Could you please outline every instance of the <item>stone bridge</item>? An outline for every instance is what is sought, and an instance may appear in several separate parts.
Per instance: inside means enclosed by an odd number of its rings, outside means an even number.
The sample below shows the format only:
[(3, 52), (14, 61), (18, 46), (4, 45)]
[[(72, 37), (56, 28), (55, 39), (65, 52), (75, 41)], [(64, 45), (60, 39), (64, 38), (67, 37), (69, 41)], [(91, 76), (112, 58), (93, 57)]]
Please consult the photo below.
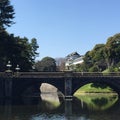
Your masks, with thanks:
[(35, 94), (40, 94), (40, 87), (42, 83), (46, 83), (50, 84), (54, 86), (60, 91), (64, 94), (65, 97), (69, 97), (73, 95), (75, 91), (79, 89), (82, 86), (89, 83), (98, 83), (105, 84), (109, 86), (120, 95), (120, 73), (113, 73), (105, 74), (99, 73), (77, 72), (68, 71), (58, 72), (25, 72), (13, 73), (9, 71), (10, 72), (0, 73), (0, 97), (13, 97), (28, 96), (37, 93)]

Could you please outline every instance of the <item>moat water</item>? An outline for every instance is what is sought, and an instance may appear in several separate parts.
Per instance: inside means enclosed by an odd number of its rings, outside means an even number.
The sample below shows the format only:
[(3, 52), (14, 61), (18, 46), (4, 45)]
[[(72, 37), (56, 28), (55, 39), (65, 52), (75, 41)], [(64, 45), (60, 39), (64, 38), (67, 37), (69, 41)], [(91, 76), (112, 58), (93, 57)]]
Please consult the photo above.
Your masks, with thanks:
[(71, 100), (66, 100), (62, 98), (58, 98), (56, 95), (52, 94), (42, 94), (41, 97), (28, 97), (12, 99), (13, 100), (9, 99), (3, 100), (2, 98), (0, 101), (1, 105), (0, 106), (0, 120), (120, 120), (120, 100), (117, 95), (111, 95), (107, 94), (107, 95), (102, 94), (88, 95), (80, 95), (76, 97), (75, 97)]

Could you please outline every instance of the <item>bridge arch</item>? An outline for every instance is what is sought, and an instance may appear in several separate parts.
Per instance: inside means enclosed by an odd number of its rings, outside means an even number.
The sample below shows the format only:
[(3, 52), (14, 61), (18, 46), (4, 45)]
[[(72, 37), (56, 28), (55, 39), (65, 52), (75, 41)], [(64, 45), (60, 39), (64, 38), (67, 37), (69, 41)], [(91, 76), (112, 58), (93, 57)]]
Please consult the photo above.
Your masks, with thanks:
[(35, 95), (34, 93), (39, 94), (40, 92), (40, 88), (39, 90), (41, 83), (42, 82), (37, 79), (34, 79), (34, 80), (30, 78), (14, 78), (12, 81), (12, 89), (13, 87), (12, 92), (12, 96), (17, 97), (23, 96), (27, 96), (28, 95), (29, 96), (34, 94)]
[(12, 95), (16, 97), (19, 96), (25, 96), (29, 95), (27, 96), (34, 95), (36, 96), (40, 95), (41, 91), (40, 92), (40, 87), (42, 83), (46, 83), (52, 85), (57, 88), (60, 92), (64, 94), (64, 79), (62, 78), (14, 78), (12, 81), (12, 89), (13, 87), (12, 91)]
[(81, 77), (79, 78), (73, 78), (72, 83), (72, 95), (81, 87), (87, 84), (92, 83), (98, 83), (107, 85), (113, 89), (114, 91), (120, 95), (120, 79), (119, 81), (120, 78), (106, 77), (98, 77), (100, 78), (96, 77)]

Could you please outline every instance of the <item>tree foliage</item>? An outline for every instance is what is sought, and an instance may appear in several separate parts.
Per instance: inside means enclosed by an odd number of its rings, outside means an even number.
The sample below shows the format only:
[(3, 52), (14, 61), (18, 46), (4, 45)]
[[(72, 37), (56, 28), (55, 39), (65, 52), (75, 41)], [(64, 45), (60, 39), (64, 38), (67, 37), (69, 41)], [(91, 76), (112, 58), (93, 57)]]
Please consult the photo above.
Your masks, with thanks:
[(10, 0), (0, 0), (0, 29), (4, 29), (6, 25), (8, 27), (9, 27), (15, 22), (12, 21), (14, 17), (14, 13), (15, 15), (14, 10), (14, 9), (12, 5), (10, 5)]
[(51, 72), (56, 71), (56, 63), (55, 59), (54, 59), (50, 57), (45, 57), (40, 61), (38, 61), (35, 65), (36, 70), (38, 71)]
[(35, 59), (38, 54), (37, 51), (38, 46), (37, 43), (36, 39), (35, 38), (33, 42), (33, 38), (30, 43), (28, 39), (29, 38), (23, 37), (25, 38), (20, 38), (19, 36), (15, 37), (14, 36), (13, 34), (9, 34), (5, 31), (1, 31), (0, 34), (0, 71), (4, 71), (6, 69), (6, 65), (8, 61), (11, 61), (12, 67), (13, 70), (15, 68), (18, 63), (21, 69), (21, 71), (27, 71), (31, 69), (32, 69), (33, 64), (35, 63)]
[(14, 17), (14, 10), (12, 5), (10, 5), (10, 0), (0, 0), (0, 71), (5, 71), (6, 69), (6, 65), (8, 61), (11, 61), (13, 71), (17, 65), (18, 64), (19, 64), (21, 71), (27, 71), (31, 69), (35, 62), (35, 59), (38, 55), (37, 50), (39, 46), (37, 45), (37, 41), (34, 37), (31, 41), (26, 37), (22, 38), (18, 36), (16, 37), (14, 37), (14, 34), (9, 34), (6, 30), (6, 29), (4, 28), (9, 27), (15, 22), (12, 21)]
[(109, 71), (119, 71), (120, 61), (120, 33), (116, 34), (115, 35), (108, 38), (106, 44), (99, 44), (95, 45), (95, 46), (92, 50), (87, 52), (84, 57), (84, 63), (77, 68), (78, 70), (83, 71), (97, 72), (98, 70), (98, 72), (103, 71), (107, 69), (109, 69)]
[(113, 66), (119, 62), (120, 60), (120, 33), (117, 33), (119, 34), (115, 34), (113, 37), (109, 37), (107, 40), (105, 48), (106, 62), (107, 60), (108, 67)]

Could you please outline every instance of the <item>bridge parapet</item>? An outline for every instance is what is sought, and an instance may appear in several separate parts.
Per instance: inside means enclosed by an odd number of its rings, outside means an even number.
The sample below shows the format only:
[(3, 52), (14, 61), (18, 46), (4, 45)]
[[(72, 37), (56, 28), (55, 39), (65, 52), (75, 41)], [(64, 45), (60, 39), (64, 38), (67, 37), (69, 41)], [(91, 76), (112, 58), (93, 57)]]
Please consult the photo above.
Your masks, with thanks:
[(120, 72), (111, 72), (107, 73), (97, 72), (74, 72), (72, 73), (74, 77), (101, 77), (99, 76), (105, 77), (103, 76), (108, 77), (106, 76), (111, 77), (116, 77), (114, 76), (120, 77)]
[[(20, 73), (16, 72), (12, 73), (11, 77), (27, 78), (60, 78), (75, 77), (120, 77), (120, 72), (112, 72), (108, 73), (96, 72), (80, 72), (66, 71), (63, 71), (59, 72), (18, 72)], [(8, 74), (5, 72), (0, 72), (0, 77), (8, 77)]]
[(74, 72), (70, 71), (64, 71), (60, 72), (22, 72), (16, 73), (15, 72), (14, 77), (25, 78), (60, 78), (73, 77), (73, 74), (72, 73)]
[(8, 70), (4, 72), (0, 72), (0, 77), (3, 78), (9, 78), (13, 77), (13, 72), (10, 70)]
[(64, 77), (64, 72), (19, 72), (19, 75), (18, 73), (17, 77), (22, 78), (59, 78)]

